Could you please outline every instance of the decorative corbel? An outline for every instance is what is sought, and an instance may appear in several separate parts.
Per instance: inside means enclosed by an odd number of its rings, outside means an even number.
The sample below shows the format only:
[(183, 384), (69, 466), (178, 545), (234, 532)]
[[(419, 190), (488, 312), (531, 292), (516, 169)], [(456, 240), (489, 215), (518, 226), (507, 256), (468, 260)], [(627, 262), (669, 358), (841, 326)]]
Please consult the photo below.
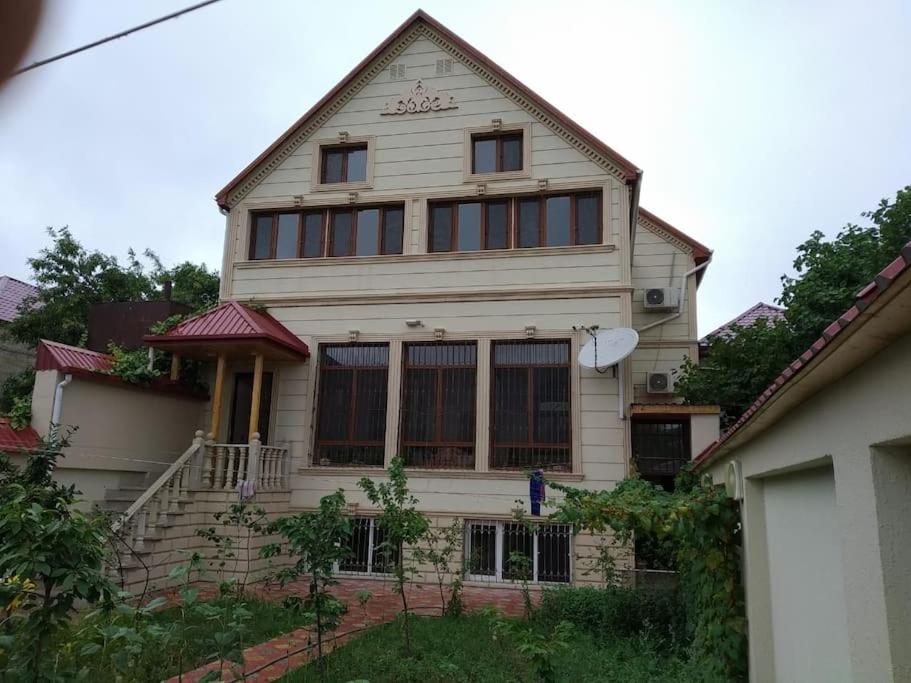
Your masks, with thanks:
[(494, 131), (501, 131), (503, 123), (501, 118), (493, 118), (491, 122), (492, 127)]
[(477, 194), (478, 196), (482, 196), (486, 194), (486, 191), (487, 187), (486, 183), (478, 183), (476, 188)]
[(538, 182), (538, 190), (541, 191), (546, 191), (548, 188), (548, 179), (539, 179)]
[(524, 330), (527, 338), (534, 338), (536, 335), (536, 325), (530, 324), (525, 326)]
[(339, 141), (340, 143), (344, 144), (349, 142), (350, 134), (346, 131), (339, 131), (338, 135)]
[(351, 204), (355, 204), (357, 201), (358, 197), (358, 193), (356, 192), (349, 192), (348, 195), (348, 203)]
[(359, 330), (353, 329), (348, 331), (348, 342), (356, 342), (359, 337)]
[(304, 195), (294, 195), (293, 198), (294, 204), (296, 207), (300, 207), (304, 205)]
[(434, 328), (434, 339), (437, 341), (442, 341), (444, 337), (445, 328), (437, 327), (439, 328)]

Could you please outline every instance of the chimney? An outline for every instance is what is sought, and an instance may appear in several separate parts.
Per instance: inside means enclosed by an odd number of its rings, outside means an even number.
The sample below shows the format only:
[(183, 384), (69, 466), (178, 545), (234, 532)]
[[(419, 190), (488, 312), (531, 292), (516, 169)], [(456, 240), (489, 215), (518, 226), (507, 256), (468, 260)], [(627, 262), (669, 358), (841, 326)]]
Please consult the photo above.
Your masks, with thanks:
[(172, 284), (171, 280), (164, 280), (162, 287), (162, 297), (164, 301), (170, 302), (172, 297)]

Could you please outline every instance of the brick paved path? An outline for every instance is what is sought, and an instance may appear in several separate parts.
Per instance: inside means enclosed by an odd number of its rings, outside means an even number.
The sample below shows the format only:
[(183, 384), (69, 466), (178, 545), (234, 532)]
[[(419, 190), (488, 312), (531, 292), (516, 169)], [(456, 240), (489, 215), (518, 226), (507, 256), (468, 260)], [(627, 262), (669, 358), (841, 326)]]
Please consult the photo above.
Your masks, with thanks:
[[(392, 581), (352, 578), (341, 580), (331, 592), (349, 607), (343, 616), (334, 641), (327, 646), (324, 642), (324, 651), (329, 651), (335, 646), (343, 644), (365, 628), (392, 620), (401, 609), (401, 598), (392, 591)], [(275, 680), (307, 662), (311, 656), (307, 649), (311, 629), (299, 629), (245, 649), (243, 670), (237, 664), (225, 663), (222, 676), (225, 681), (241, 680), (243, 671), (247, 673), (246, 681), (261, 683)], [(466, 610), (472, 611), (488, 606), (495, 606), (508, 616), (521, 616), (523, 612), (521, 592), (513, 587), (486, 587), (466, 586), (463, 590), (463, 600)], [(409, 606), (416, 614), (439, 616), (441, 601), (438, 587), (430, 584), (408, 586), (407, 593)], [(306, 595), (308, 588), (305, 582), (296, 582), (283, 588), (255, 586), (251, 588), (253, 593), (266, 600), (279, 600), (288, 595)], [(181, 680), (185, 683), (195, 683), (208, 672), (220, 668), (216, 662), (184, 674)], [(366, 616), (353, 595), (359, 590), (368, 590), (373, 594), (366, 607)], [(177, 683), (179, 677), (174, 677), (167, 683)]]

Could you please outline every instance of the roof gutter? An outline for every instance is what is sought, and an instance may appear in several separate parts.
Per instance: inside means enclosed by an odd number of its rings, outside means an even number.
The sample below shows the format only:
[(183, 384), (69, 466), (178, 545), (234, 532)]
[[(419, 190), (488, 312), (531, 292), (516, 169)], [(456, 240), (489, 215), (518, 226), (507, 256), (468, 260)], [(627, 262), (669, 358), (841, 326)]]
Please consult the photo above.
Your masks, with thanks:
[(682, 314), (683, 310), (684, 295), (686, 290), (686, 282), (688, 277), (701, 271), (707, 267), (712, 259), (711, 253), (706, 260), (692, 269), (682, 274), (680, 281), (678, 300), (677, 311), (666, 317), (648, 324), (638, 329), (640, 333), (671, 321), (677, 318)]
[(632, 259), (634, 253), (639, 211), (640, 194), (643, 174), (642, 170), (637, 168), (635, 172), (635, 176), (632, 182), (630, 209), (630, 262), (632, 265)]

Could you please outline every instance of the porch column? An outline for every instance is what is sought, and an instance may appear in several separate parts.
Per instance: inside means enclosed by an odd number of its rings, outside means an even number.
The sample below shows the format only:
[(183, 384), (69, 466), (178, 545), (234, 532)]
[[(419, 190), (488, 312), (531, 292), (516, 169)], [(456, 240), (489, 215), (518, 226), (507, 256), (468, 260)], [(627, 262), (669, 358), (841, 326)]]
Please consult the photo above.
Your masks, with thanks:
[(217, 359), (215, 385), (212, 400), (212, 404), (211, 427), (210, 431), (216, 441), (219, 439), (219, 432), (221, 408), (224, 378), (226, 363), (226, 358), (223, 353), (219, 353)]
[(176, 381), (179, 379), (180, 367), (180, 355), (176, 354), (172, 354), (170, 372), (170, 381)]
[(261, 393), (262, 387), (262, 379), (264, 362), (264, 358), (262, 354), (255, 354), (255, 358), (251, 405), (249, 427), (248, 433), (252, 439), (254, 434), (259, 432), (258, 424), (259, 422)]

